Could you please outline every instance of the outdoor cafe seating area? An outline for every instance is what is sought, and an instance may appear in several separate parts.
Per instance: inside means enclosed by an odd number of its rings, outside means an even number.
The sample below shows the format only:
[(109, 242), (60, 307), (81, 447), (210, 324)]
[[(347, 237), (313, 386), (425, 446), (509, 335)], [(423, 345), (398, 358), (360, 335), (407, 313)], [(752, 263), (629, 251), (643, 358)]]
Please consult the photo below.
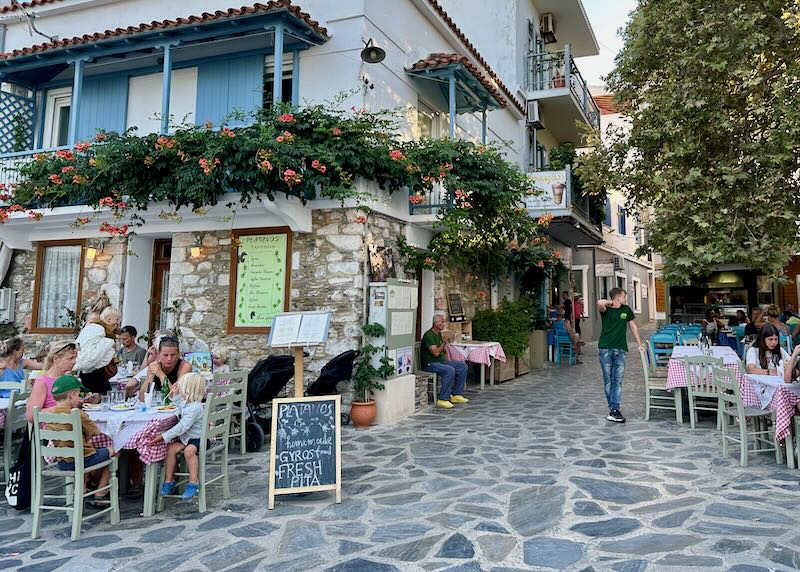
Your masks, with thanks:
[[(657, 410), (674, 411), (678, 425), (684, 423), (686, 410), (691, 428), (700, 431), (717, 431), (722, 440), (721, 455), (725, 458), (738, 452), (741, 467), (746, 466), (753, 455), (773, 454), (777, 464), (786, 464), (790, 469), (800, 468), (800, 419), (798, 411), (800, 400), (800, 382), (786, 383), (782, 376), (748, 374), (744, 358), (753, 340), (744, 337), (744, 327), (723, 329), (716, 340), (708, 340), (699, 324), (671, 324), (662, 327), (645, 341), (645, 349), (640, 352), (644, 373), (646, 396), (645, 418), (649, 420)], [(780, 336), (780, 346), (790, 354), (793, 348), (791, 336)], [(716, 417), (715, 428), (699, 421), (700, 414)]]

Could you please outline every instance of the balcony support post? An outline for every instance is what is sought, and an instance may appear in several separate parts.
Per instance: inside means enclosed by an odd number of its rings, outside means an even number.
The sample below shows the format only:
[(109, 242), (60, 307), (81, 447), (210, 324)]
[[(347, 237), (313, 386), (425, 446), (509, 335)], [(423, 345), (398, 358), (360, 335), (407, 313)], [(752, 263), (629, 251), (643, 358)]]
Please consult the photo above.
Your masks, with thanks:
[(282, 69), (284, 46), (284, 27), (282, 22), (275, 24), (274, 33), (274, 44), (273, 48), (274, 62), (273, 93), (273, 105), (277, 107), (282, 101)]
[(448, 94), (449, 126), (449, 138), (455, 141), (456, 104), (456, 84), (455, 71), (451, 69), (448, 78), (448, 83), (449, 87)]
[(72, 91), (70, 106), (70, 111), (67, 142), (70, 146), (74, 146), (77, 142), (82, 92), (82, 84), (83, 80), (85, 59), (77, 59), (71, 62), (74, 67)]
[(170, 105), (171, 86), (172, 74), (172, 48), (175, 44), (168, 43), (158, 47), (163, 49), (162, 87), (162, 102), (160, 128), (160, 133), (165, 134), (169, 132)]
[(482, 110), (482, 136), (481, 140), (483, 145), (485, 145), (487, 141), (487, 110), (485, 106)]
[(571, 84), (571, 48), (570, 44), (565, 44), (564, 49), (564, 63), (563, 61), (564, 68), (565, 86), (569, 88)]
[(300, 56), (299, 50), (295, 49), (293, 52), (292, 81), (292, 106), (299, 106), (299, 78)]

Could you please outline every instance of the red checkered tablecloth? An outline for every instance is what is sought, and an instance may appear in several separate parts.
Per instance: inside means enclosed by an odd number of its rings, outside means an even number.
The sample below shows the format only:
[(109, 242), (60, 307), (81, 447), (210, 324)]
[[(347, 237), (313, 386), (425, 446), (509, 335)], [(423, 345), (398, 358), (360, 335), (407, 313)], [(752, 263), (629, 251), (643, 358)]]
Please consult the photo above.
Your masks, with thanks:
[(506, 356), (499, 342), (475, 342), (471, 343), (450, 343), (446, 347), (448, 361), (468, 361), (474, 363), (483, 364), (487, 366), (491, 364), (491, 357), (502, 362), (506, 362)]
[[(123, 448), (135, 450), (139, 453), (139, 457), (144, 464), (149, 464), (162, 460), (166, 457), (167, 449), (167, 443), (161, 442), (155, 445), (149, 444), (152, 439), (177, 424), (179, 418), (174, 415), (167, 415), (153, 418), (131, 438), (126, 442)], [(93, 443), (98, 442), (95, 446), (109, 447), (113, 445), (113, 439), (109, 436), (104, 434), (96, 436), (92, 439)]]
[(4, 428), (5, 424), (6, 413), (5, 410), (0, 410), (0, 429)]

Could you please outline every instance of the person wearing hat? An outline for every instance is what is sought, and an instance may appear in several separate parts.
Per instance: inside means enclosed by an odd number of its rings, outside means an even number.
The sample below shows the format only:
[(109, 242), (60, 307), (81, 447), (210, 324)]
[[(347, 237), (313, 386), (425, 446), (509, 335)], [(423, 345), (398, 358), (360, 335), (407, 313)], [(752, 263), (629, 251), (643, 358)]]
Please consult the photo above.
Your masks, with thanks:
[[(50, 413), (69, 414), (74, 407), (80, 409), (83, 403), (79, 393), (83, 388), (79, 379), (72, 375), (62, 375), (55, 380), (52, 387), (52, 394), (56, 402), (55, 406), (46, 411)], [(95, 448), (91, 441), (92, 437), (102, 433), (96, 425), (82, 409), (80, 413), (83, 441), (84, 465), (87, 469), (110, 459), (115, 453), (112, 448)], [(97, 480), (97, 492), (94, 496), (95, 505), (109, 505), (108, 490), (103, 490), (108, 486), (110, 479), (110, 471), (108, 465), (93, 471), (85, 471), (84, 491), (90, 480)], [(58, 466), (60, 470), (74, 470), (74, 459), (58, 457)], [(48, 429), (54, 431), (68, 431), (72, 429), (71, 424), (48, 423)], [(53, 439), (53, 446), (58, 447), (73, 447), (73, 442)]]

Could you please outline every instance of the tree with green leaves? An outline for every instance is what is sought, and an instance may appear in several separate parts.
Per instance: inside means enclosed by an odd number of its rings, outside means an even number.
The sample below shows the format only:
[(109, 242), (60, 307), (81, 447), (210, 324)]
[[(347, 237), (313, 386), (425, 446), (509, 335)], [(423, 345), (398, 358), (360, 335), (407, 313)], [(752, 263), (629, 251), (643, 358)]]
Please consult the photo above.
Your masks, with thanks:
[(797, 0), (715, 0), (641, 0), (622, 34), (625, 44), (607, 81), (626, 124), (608, 131), (604, 138), (588, 133), (592, 151), (580, 157), (577, 169), (586, 188), (597, 195), (612, 187), (623, 191), (633, 212), (649, 214), (642, 222), (649, 231), (649, 247), (661, 253), (665, 258), (664, 275), (672, 283), (708, 273), (715, 264), (740, 263), (777, 277), (800, 246), (797, 222), (800, 217), (800, 4)]

